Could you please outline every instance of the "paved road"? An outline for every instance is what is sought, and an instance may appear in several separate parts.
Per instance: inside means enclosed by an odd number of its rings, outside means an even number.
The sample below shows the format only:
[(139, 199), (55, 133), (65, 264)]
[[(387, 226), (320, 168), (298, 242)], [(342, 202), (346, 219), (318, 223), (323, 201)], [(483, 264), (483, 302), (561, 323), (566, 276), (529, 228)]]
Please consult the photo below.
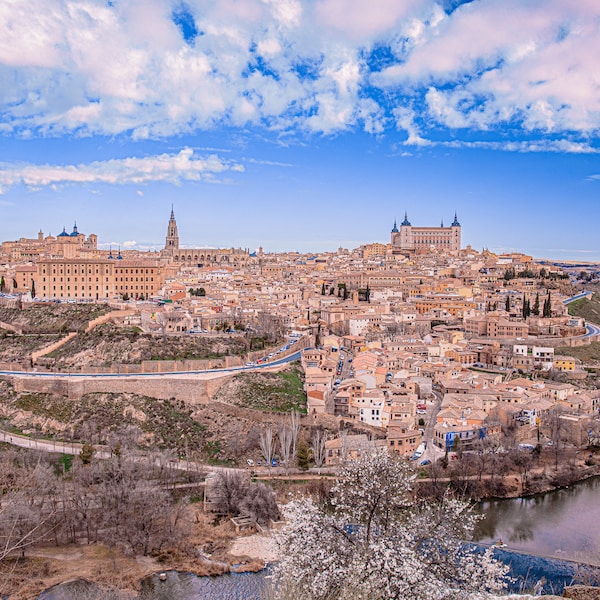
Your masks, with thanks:
[(592, 337), (599, 336), (600, 334), (600, 327), (594, 324), (588, 323), (586, 323), (586, 333), (583, 337)]
[(166, 377), (192, 375), (205, 375), (226, 374), (247, 371), (253, 371), (267, 369), (283, 365), (301, 358), (301, 350), (285, 357), (258, 365), (254, 366), (245, 366), (213, 369), (190, 371), (178, 371), (154, 373), (78, 373), (56, 372), (18, 371), (0, 371), (0, 375), (16, 375), (28, 377), (62, 377), (81, 378), (85, 377), (100, 378), (117, 378)]
[(584, 289), (584, 291), (563, 301), (564, 304), (569, 304), (576, 301), (587, 297), (593, 295), (593, 292), (585, 291)]

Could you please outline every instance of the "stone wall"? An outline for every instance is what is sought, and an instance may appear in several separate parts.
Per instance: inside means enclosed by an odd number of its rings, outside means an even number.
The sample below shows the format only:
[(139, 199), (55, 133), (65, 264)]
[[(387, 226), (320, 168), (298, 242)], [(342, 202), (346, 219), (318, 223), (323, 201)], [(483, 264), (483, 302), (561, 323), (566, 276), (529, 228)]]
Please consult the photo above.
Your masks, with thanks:
[(5, 330), (10, 331), (19, 335), (22, 335), (22, 328), (14, 326), (14, 325), (0, 321), (0, 328)]
[(205, 404), (209, 402), (220, 387), (233, 376), (228, 374), (214, 379), (151, 377), (85, 377), (45, 376), (41, 377), (18, 375), (3, 376), (13, 383), (16, 392), (47, 393), (62, 395), (72, 399), (76, 399), (90, 393), (132, 393), (160, 399), (167, 399), (174, 398), (190, 404)]
[(65, 344), (78, 334), (75, 332), (71, 332), (65, 337), (44, 347), (39, 350), (32, 352), (31, 357), (32, 365), (41, 357), (59, 348)]

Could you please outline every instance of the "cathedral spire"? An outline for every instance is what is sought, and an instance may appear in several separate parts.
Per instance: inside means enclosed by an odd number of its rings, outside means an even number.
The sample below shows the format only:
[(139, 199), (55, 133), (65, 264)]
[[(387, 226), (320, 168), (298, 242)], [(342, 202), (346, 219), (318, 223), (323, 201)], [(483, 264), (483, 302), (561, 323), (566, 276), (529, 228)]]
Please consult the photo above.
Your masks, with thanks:
[(175, 218), (173, 204), (168, 225), (165, 246), (165, 251), (171, 254), (175, 251), (179, 249), (179, 241), (178, 230)]

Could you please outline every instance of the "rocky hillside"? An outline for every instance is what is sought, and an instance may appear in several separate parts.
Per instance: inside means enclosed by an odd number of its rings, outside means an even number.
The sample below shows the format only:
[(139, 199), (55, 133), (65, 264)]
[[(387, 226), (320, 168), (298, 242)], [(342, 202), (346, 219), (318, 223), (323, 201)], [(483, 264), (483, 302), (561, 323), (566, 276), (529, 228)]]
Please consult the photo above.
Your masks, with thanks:
[(293, 364), (286, 370), (276, 373), (267, 373), (251, 372), (238, 374), (230, 381), (221, 387), (215, 396), (215, 400), (241, 407), (262, 411), (287, 413), (293, 409), (300, 413), (306, 413), (306, 396), (303, 390), (304, 377), (303, 373), (297, 364)]
[(0, 329), (0, 362), (22, 362), (28, 359), (32, 352), (42, 348), (63, 337), (58, 334), (38, 334), (18, 335), (6, 330)]
[(107, 366), (113, 363), (139, 363), (145, 360), (181, 360), (218, 358), (223, 356), (244, 354), (247, 350), (247, 342), (243, 336), (233, 335), (211, 336), (179, 335), (169, 335), (165, 336), (145, 334), (135, 327), (119, 326), (111, 323), (107, 323), (96, 327), (89, 332), (80, 333), (70, 341), (46, 357), (54, 359), (54, 367), (61, 369), (82, 368), (88, 366)]
[(25, 304), (23, 309), (4, 306), (0, 306), (0, 321), (17, 327), (25, 334), (57, 334), (75, 331), (82, 331), (87, 327), (88, 323), (98, 317), (113, 310), (106, 305), (88, 304), (36, 304)]

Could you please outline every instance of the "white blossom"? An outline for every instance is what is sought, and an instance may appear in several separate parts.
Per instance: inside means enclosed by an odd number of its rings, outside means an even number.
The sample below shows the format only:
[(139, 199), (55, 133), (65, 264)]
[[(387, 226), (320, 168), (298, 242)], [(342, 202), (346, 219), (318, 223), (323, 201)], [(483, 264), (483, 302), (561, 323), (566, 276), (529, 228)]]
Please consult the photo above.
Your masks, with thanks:
[(273, 573), (277, 598), (302, 598), (307, 600), (364, 599), (450, 600), (464, 598), (476, 591), (482, 599), (489, 593), (501, 592), (505, 586), (507, 568), (493, 558), (492, 551), (483, 552), (466, 544), (477, 518), (467, 503), (446, 495), (438, 500), (419, 500), (413, 490), (414, 474), (406, 461), (380, 451), (365, 454), (362, 458), (345, 466), (331, 492), (331, 506), (319, 506), (310, 498), (295, 499), (282, 509), (287, 523), (278, 536), (281, 558)]

